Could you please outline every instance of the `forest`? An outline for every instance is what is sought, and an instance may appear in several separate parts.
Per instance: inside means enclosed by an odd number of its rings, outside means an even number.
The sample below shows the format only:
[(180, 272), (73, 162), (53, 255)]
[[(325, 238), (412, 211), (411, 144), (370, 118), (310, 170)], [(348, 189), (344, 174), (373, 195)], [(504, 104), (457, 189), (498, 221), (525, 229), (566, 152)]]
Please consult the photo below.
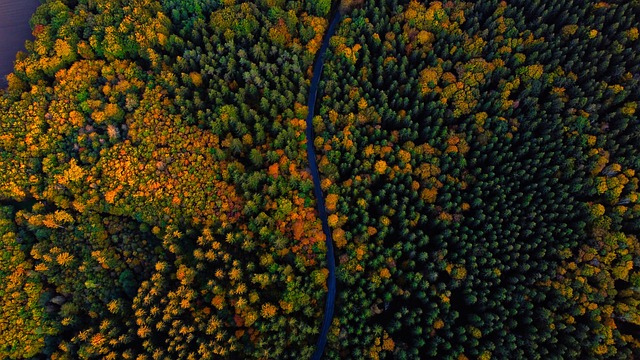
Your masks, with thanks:
[[(30, 21), (34, 40), (15, 56), (14, 69), (0, 93), (0, 359), (311, 359), (322, 326), (329, 281), (327, 249), (307, 154), (307, 140), (315, 148), (336, 263), (335, 309), (322, 359), (640, 359), (640, 118), (640, 1), (510, 0), (461, 1), (375, 0), (43, 0)], [(314, 64), (331, 19), (339, 11), (342, 17), (329, 43), (312, 121), (315, 138), (307, 139), (308, 99)]]

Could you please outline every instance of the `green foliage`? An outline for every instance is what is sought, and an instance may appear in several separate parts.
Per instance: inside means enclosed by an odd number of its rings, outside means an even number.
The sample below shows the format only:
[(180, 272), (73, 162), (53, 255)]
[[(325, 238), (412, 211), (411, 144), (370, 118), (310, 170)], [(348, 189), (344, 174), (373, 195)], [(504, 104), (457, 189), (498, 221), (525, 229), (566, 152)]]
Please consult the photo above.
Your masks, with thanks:
[(317, 16), (320, 16), (324, 17), (328, 15), (330, 10), (331, 10), (331, 4), (332, 4), (331, 0), (319, 0), (314, 2), (314, 5)]
[[(518, 2), (474, 4), (406, 1), (396, 7), (387, 2), (367, 2), (342, 24), (325, 67), (325, 97), (320, 105), (323, 122), (317, 128), (316, 146), (325, 151), (318, 164), (339, 198), (337, 227), (351, 240), (338, 244), (339, 278), (347, 292), (336, 305), (339, 326), (328, 358), (354, 358), (366, 353), (373, 358), (414, 358), (420, 355), (439, 358), (558, 356), (570, 358), (627, 357), (639, 350), (632, 333), (638, 325), (634, 314), (623, 318), (610, 314), (621, 313), (637, 314), (638, 294), (624, 279), (631, 278), (635, 267), (619, 258), (619, 251), (601, 241), (624, 229), (628, 254), (636, 252), (637, 213), (635, 169), (635, 140), (621, 134), (638, 126), (623, 119), (640, 99), (626, 90), (639, 87), (629, 74), (623, 79), (601, 69), (602, 60), (617, 50), (591, 51), (598, 36), (622, 37), (607, 24), (635, 16), (628, 7), (613, 5), (597, 17), (582, 17), (590, 9), (582, 4), (558, 14), (553, 10)], [(574, 42), (549, 30), (545, 21), (564, 22), (583, 20), (575, 30), (583, 36)], [(617, 57), (616, 71), (621, 75), (636, 67), (640, 59), (630, 51), (639, 44), (626, 42), (629, 52)], [(386, 330), (395, 345), (383, 351), (381, 334), (369, 337), (374, 325)], [(605, 204), (607, 216), (591, 218), (586, 209), (596, 203)], [(576, 260), (584, 247), (607, 257), (596, 260)], [(609, 114), (600, 103), (630, 104)], [(606, 82), (607, 93), (590, 79), (597, 74)], [(597, 55), (593, 60), (579, 56), (580, 51)]]
[(3, 358), (16, 359), (33, 357), (43, 350), (46, 336), (55, 334), (54, 323), (45, 318), (45, 310), (40, 303), (43, 286), (38, 276), (34, 274), (32, 262), (25, 253), (26, 245), (26, 239), (19, 232), (12, 220), (14, 213), (11, 206), (0, 206), (0, 285), (0, 317), (2, 321), (0, 325), (0, 336), (3, 340), (0, 349), (0, 354)]

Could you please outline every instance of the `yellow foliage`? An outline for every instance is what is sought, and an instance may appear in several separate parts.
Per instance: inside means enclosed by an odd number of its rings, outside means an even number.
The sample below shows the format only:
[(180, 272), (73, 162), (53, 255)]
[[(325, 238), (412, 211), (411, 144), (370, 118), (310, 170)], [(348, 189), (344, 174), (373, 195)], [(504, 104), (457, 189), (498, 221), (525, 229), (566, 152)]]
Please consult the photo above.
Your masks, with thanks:
[(432, 43), (435, 39), (435, 38), (434, 34), (425, 30), (421, 30), (417, 35), (417, 39), (419, 44), (427, 44)]
[(473, 326), (472, 325), (469, 329), (470, 334), (475, 338), (479, 339), (478, 338), (482, 337), (482, 333), (481, 330)]
[(345, 235), (345, 231), (339, 228), (334, 230), (333, 229), (332, 236), (337, 248), (342, 248), (346, 245), (347, 241)]
[(81, 167), (77, 165), (76, 159), (71, 159), (69, 163), (69, 168), (63, 172), (62, 176), (57, 176), (57, 180), (61, 185), (66, 185), (70, 182), (77, 182), (85, 177), (85, 172)]
[(441, 67), (427, 67), (420, 72), (420, 81), (419, 81), (421, 88), (422, 93), (425, 94), (429, 92), (437, 86), (440, 78), (443, 74), (443, 71)]
[[(54, 218), (50, 215), (48, 215), (41, 219), (42, 224), (46, 226), (48, 228), (54, 229), (57, 228), (62, 228), (62, 226), (57, 223)], [(35, 217), (36, 216), (32, 217), (35, 218)]]
[(278, 23), (274, 26), (269, 29), (269, 36), (272, 41), (276, 44), (282, 46), (290, 46), (292, 42), (292, 38), (284, 21), (281, 18)]
[(607, 183), (605, 179), (601, 177), (600, 177), (596, 180), (597, 186), (597, 190), (599, 194), (603, 194), (604, 193), (608, 190)]
[(75, 54), (75, 52), (69, 44), (68, 42), (60, 38), (56, 39), (54, 48), (56, 52), (56, 55), (64, 60), (71, 60)]
[(189, 75), (190, 78), (194, 86), (198, 87), (202, 86), (203, 80), (201, 74), (197, 72), (191, 72)]
[(107, 127), (107, 133), (110, 139), (114, 139), (118, 138), (119, 132), (116, 126), (112, 124), (109, 124)]
[(591, 212), (592, 216), (597, 217), (603, 216), (605, 212), (605, 209), (603, 205), (599, 204), (593, 204), (591, 207)]
[(407, 151), (401, 149), (398, 153), (398, 157), (400, 160), (401, 161), (407, 164), (411, 161), (411, 154)]
[(222, 310), (224, 307), (224, 297), (220, 295), (216, 295), (218, 296), (213, 297), (211, 301), (211, 305), (212, 305), (219, 310)]
[(571, 25), (567, 25), (563, 27), (561, 31), (563, 35), (567, 36), (574, 35), (576, 32), (578, 28), (578, 25), (572, 24)]
[(613, 94), (617, 94), (623, 91), (624, 89), (625, 88), (621, 85), (619, 84), (615, 84), (608, 87), (615, 93)]
[(462, 266), (455, 266), (452, 271), (451, 275), (454, 279), (459, 280), (461, 280), (465, 278), (467, 274), (467, 273), (466, 269)]
[(307, 16), (302, 19), (306, 24), (312, 26), (315, 31), (315, 37), (309, 41), (307, 45), (307, 49), (311, 54), (315, 54), (319, 49), (321, 45), (323, 35), (329, 22), (325, 18), (321, 17)]
[(142, 325), (144, 326), (139, 327), (137, 331), (137, 335), (141, 338), (145, 338), (150, 335), (151, 331), (148, 326)]
[(366, 157), (369, 157), (374, 154), (374, 149), (373, 145), (367, 145), (364, 150), (363, 153)]
[(637, 102), (629, 102), (625, 103), (623, 108), (621, 109), (621, 113), (628, 116), (632, 116), (635, 114), (638, 104)]
[(234, 267), (230, 270), (229, 274), (229, 278), (232, 280), (236, 281), (241, 279), (242, 273), (241, 269), (238, 268), (238, 267)]
[(339, 221), (339, 219), (337, 215), (336, 214), (332, 214), (328, 216), (328, 225), (331, 227), (335, 228), (337, 225)]
[(543, 65), (539, 64), (534, 64), (536, 65), (531, 65), (527, 67), (527, 72), (526, 70), (527, 75), (531, 77), (533, 79), (538, 79), (542, 76), (543, 72)]
[(332, 212), (336, 210), (337, 203), (339, 198), (337, 194), (328, 194), (326, 197), (326, 201), (325, 203), (327, 211)]
[(330, 179), (326, 178), (323, 178), (321, 182), (321, 188), (324, 190), (326, 190), (331, 186), (332, 182)]
[(435, 203), (437, 194), (437, 190), (434, 186), (434, 188), (428, 189), (424, 189), (421, 193), (421, 198), (428, 203)]
[(357, 247), (355, 252), (356, 254), (356, 259), (361, 261), (366, 253), (366, 247), (363, 245), (361, 245)]
[(385, 331), (384, 338), (382, 344), (382, 349), (388, 351), (393, 351), (395, 347), (395, 344), (392, 338), (388, 336), (388, 335)]
[(358, 108), (361, 110), (366, 109), (368, 105), (366, 99), (362, 98), (358, 101)]
[(112, 204), (115, 202), (115, 197), (117, 196), (118, 190), (119, 189), (115, 189), (113, 190), (107, 191), (104, 196), (107, 203)]
[(72, 216), (66, 212), (62, 210), (57, 210), (54, 214), (54, 218), (56, 222), (61, 223), (72, 223), (74, 220)]
[(64, 266), (66, 266), (70, 264), (73, 260), (74, 256), (68, 253), (68, 252), (64, 252), (62, 253), (57, 255), (56, 257), (56, 261), (59, 265)]
[(380, 160), (375, 163), (374, 168), (377, 174), (384, 174), (387, 168), (387, 164), (386, 163), (384, 160)]
[(269, 303), (266, 303), (262, 305), (261, 310), (261, 315), (265, 318), (270, 318), (276, 315), (277, 311), (277, 307)]
[(103, 334), (98, 333), (93, 336), (90, 341), (91, 345), (96, 348), (99, 348), (105, 343), (106, 339)]

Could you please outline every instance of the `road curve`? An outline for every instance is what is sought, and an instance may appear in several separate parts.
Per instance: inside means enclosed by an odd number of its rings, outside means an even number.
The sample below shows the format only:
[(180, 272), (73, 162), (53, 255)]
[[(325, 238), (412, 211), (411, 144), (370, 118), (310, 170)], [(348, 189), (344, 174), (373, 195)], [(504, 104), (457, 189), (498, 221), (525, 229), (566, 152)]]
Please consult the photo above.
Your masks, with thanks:
[(316, 345), (316, 349), (312, 357), (313, 360), (321, 360), (327, 340), (327, 334), (333, 318), (336, 292), (335, 259), (331, 229), (328, 224), (328, 217), (325, 205), (316, 158), (316, 154), (314, 146), (314, 139), (313, 118), (315, 114), (315, 107), (318, 91), (318, 87), (321, 76), (324, 63), (324, 59), (329, 43), (331, 37), (335, 31), (341, 17), (340, 11), (336, 11), (331, 20), (328, 29), (324, 35), (322, 43), (313, 66), (313, 75), (309, 92), (308, 103), (308, 111), (306, 122), (307, 154), (314, 185), (314, 191), (317, 207), (322, 224), (322, 228), (326, 238), (328, 276), (327, 285), (328, 289), (325, 307), (323, 323), (318, 341)]

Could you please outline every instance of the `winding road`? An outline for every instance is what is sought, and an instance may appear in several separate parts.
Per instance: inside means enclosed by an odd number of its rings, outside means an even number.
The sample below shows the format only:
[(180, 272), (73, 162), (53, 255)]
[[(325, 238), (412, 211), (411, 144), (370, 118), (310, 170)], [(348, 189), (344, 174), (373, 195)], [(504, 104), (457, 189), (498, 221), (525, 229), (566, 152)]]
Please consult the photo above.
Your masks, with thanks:
[(317, 208), (321, 219), (323, 231), (326, 237), (327, 257), (327, 265), (329, 272), (327, 283), (328, 290), (322, 327), (315, 351), (312, 357), (313, 360), (321, 360), (327, 340), (327, 334), (333, 318), (336, 292), (335, 259), (331, 229), (328, 224), (328, 218), (320, 180), (314, 145), (314, 139), (313, 118), (315, 114), (315, 107), (318, 91), (318, 87), (321, 76), (324, 63), (324, 58), (331, 38), (342, 16), (339, 11), (336, 11), (325, 34), (318, 54), (313, 66), (313, 75), (309, 92), (308, 103), (308, 111), (306, 122), (307, 154), (314, 185), (314, 192), (316, 199)]

